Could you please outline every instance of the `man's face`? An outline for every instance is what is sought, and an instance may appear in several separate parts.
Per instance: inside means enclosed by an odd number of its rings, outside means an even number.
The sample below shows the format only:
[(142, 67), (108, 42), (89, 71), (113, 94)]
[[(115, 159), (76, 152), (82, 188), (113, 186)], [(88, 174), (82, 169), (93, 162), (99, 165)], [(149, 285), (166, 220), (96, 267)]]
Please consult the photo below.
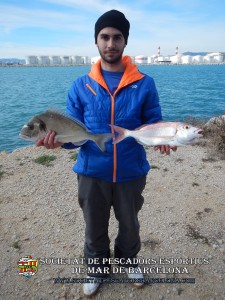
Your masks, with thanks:
[(99, 33), (97, 37), (97, 45), (101, 58), (106, 62), (110, 64), (113, 64), (118, 62), (121, 60), (124, 49), (126, 45), (125, 40), (122, 34), (118, 29), (111, 27), (107, 27), (102, 29)]

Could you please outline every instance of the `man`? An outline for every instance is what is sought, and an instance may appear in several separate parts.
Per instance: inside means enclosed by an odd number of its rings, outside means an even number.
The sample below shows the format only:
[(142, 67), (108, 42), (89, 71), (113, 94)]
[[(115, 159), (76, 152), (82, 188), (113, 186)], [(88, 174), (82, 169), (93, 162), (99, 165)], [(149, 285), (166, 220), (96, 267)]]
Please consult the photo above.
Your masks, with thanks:
[[(110, 265), (107, 260), (110, 256), (110, 241), (108, 235), (108, 227), (111, 207), (113, 207), (115, 215), (119, 223), (118, 235), (115, 241), (114, 250), (114, 257), (118, 259), (130, 278), (143, 278), (143, 274), (128, 274), (129, 267), (137, 268), (137, 264), (134, 259), (140, 250), (140, 241), (138, 215), (144, 200), (142, 196), (146, 181), (146, 176), (150, 168), (144, 148), (132, 138), (128, 138), (114, 146), (110, 140), (106, 145), (107, 152), (103, 153), (92, 141), (88, 141), (81, 146), (76, 164), (73, 169), (78, 175), (78, 199), (83, 212), (86, 225), (85, 234), (84, 254), (90, 271), (88, 275), (92, 277), (103, 277), (109, 274)], [(122, 12), (111, 10), (102, 15), (95, 24), (95, 42), (98, 48), (101, 58), (92, 68), (90, 73), (77, 79), (73, 84), (68, 94), (67, 113), (83, 122), (92, 133), (106, 133), (111, 131), (109, 124), (113, 124), (130, 129), (134, 129), (144, 124), (157, 122), (162, 120), (161, 111), (157, 91), (153, 79), (146, 75), (139, 72), (128, 56), (122, 56), (128, 40), (130, 25)], [(62, 145), (54, 141), (55, 133), (50, 131), (45, 138), (38, 141), (36, 146), (44, 146), (48, 148), (55, 148)], [(99, 287), (99, 282), (85, 283), (83, 287), (85, 296), (89, 297), (96, 293)], [(170, 154), (170, 146), (161, 146), (154, 149), (160, 149), (161, 153)], [(64, 144), (63, 148), (74, 148), (73, 144)], [(143, 283), (138, 283), (135, 287), (142, 287)]]

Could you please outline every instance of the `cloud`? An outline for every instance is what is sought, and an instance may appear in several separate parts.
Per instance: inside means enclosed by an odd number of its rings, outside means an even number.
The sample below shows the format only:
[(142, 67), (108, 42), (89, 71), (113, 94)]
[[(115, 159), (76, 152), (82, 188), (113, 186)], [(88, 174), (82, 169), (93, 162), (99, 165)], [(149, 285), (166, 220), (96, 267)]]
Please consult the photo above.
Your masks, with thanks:
[(98, 52), (94, 44), (93, 33), (94, 35), (94, 25), (98, 17), (104, 12), (113, 8), (123, 11), (131, 24), (130, 34), (127, 47), (125, 52), (131, 55), (136, 55), (140, 54), (149, 55), (155, 54), (160, 44), (163, 55), (174, 54), (176, 45), (180, 47), (180, 51), (225, 51), (225, 42), (223, 38), (224, 34), (225, 22), (224, 18), (211, 14), (211, 11), (207, 11), (208, 6), (204, 6), (202, 0), (161, 0), (160, 2), (155, 0), (125, 1), (107, 1), (99, 0), (93, 1), (89, 0), (85, 1), (71, 0), (44, 0), (36, 2), (34, 9), (31, 4), (29, 7), (25, 7), (7, 4), (0, 4), (0, 35), (1, 39), (0, 50), (0, 57), (22, 57), (33, 54), (41, 55), (46, 54), (85, 55), (96, 56)]

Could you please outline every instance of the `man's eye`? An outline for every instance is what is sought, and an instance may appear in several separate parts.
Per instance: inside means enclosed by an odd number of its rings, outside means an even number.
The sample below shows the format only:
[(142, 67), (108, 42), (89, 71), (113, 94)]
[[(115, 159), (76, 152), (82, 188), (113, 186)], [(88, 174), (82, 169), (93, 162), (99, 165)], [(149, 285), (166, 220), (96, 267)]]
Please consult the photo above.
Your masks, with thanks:
[(104, 41), (108, 41), (109, 39), (109, 37), (107, 36), (103, 36), (101, 37)]

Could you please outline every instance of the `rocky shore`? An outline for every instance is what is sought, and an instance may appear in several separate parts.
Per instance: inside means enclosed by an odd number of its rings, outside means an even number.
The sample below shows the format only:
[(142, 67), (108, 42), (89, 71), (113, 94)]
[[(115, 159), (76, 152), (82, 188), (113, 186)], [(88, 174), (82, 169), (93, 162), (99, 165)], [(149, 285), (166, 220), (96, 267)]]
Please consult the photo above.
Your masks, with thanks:
[[(220, 300), (225, 299), (225, 188), (225, 160), (209, 158), (205, 147), (195, 145), (180, 148), (169, 156), (160, 155), (151, 148), (146, 150), (152, 169), (149, 173), (146, 187), (144, 191), (145, 203), (139, 215), (141, 230), (142, 249), (139, 254), (141, 268), (145, 270), (145, 278), (153, 281), (157, 278), (166, 279), (168, 283), (147, 283), (143, 289), (138, 290), (126, 283), (104, 283), (94, 299), (118, 300), (122, 299), (183, 300)], [(71, 169), (77, 156), (73, 152), (61, 149), (47, 150), (42, 148), (28, 147), (11, 153), (1, 152), (0, 156), (1, 254), (1, 264), (0, 299), (8, 300), (21, 299), (72, 299), (76, 300), (84, 299), (82, 292), (82, 283), (54, 283), (54, 278), (86, 278), (82, 272), (86, 266), (82, 264), (84, 232), (84, 224), (81, 210), (78, 204), (76, 176)], [(39, 260), (38, 272), (29, 279), (19, 274), (18, 260), (28, 255)], [(112, 210), (109, 229), (112, 250), (118, 226)], [(126, 278), (126, 274), (116, 274), (116, 266), (112, 265), (114, 272), (109, 276), (113, 279)], [(171, 283), (172, 279), (181, 280), (195, 278), (195, 283)]]

